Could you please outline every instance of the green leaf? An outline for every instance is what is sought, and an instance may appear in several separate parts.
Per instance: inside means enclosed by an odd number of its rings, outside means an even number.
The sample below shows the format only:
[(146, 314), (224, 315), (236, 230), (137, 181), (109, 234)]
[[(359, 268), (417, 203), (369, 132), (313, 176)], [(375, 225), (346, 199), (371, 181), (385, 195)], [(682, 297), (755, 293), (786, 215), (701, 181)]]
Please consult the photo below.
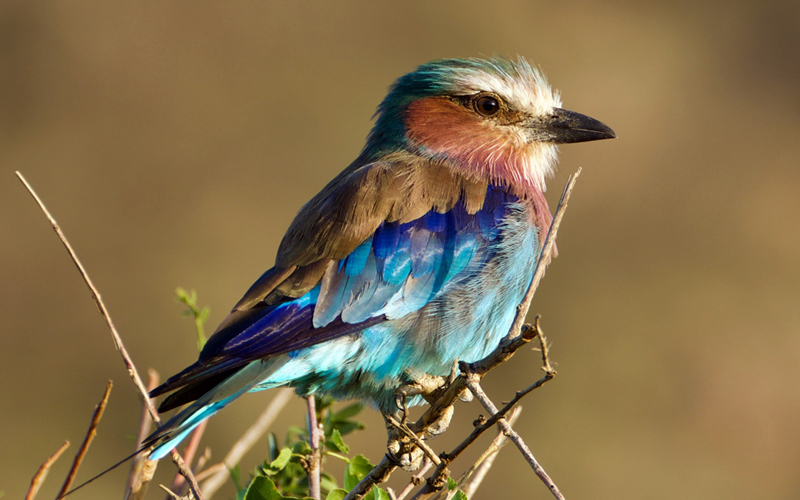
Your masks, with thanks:
[(468, 500), (468, 498), (466, 494), (462, 491), (461, 490), (457, 491), (454, 497), (454, 500)]
[(448, 477), (447, 482), (447, 487), (448, 491), (450, 491), (455, 490), (458, 486), (457, 482), (451, 477)]
[(275, 460), (278, 456), (280, 451), (278, 447), (277, 441), (274, 433), (270, 432), (268, 435), (268, 448), (269, 452), (270, 460)]
[(355, 403), (348, 406), (337, 412), (333, 415), (333, 419), (338, 420), (345, 420), (358, 414), (364, 409), (364, 405), (360, 403)]
[(364, 500), (391, 500), (391, 498), (386, 490), (381, 489), (375, 484), (370, 491), (364, 496)]
[(231, 480), (233, 483), (237, 491), (240, 491), (244, 489), (241, 480), (241, 471), (238, 464), (232, 468), (229, 468), (229, 472)]
[(264, 476), (260, 476), (253, 479), (246, 491), (243, 500), (283, 500), (287, 498), (280, 494), (272, 480)]
[(353, 489), (374, 467), (364, 455), (357, 455), (351, 459), (349, 464), (345, 467), (344, 483), (345, 489), (349, 491)]
[(313, 450), (311, 448), (309, 444), (305, 441), (300, 441), (295, 443), (292, 447), (293, 453), (300, 455), (307, 455), (311, 454)]
[(330, 491), (325, 500), (340, 500), (344, 499), (348, 492), (348, 491), (344, 489), (339, 488), (331, 491)]
[(292, 456), (292, 451), (289, 447), (285, 447), (280, 450), (278, 457), (269, 464), (270, 468), (274, 469), (277, 471), (284, 469), (289, 462)]
[(332, 427), (339, 430), (342, 435), (346, 435), (354, 431), (363, 429), (366, 427), (360, 422), (347, 420), (349, 421), (332, 421)]
[(326, 491), (330, 491), (334, 490), (338, 488), (338, 484), (333, 476), (325, 471), (321, 471), (320, 484), (322, 489)]
[(343, 440), (340, 432), (338, 429), (334, 429), (331, 436), (330, 440), (335, 446), (338, 450), (345, 454), (349, 454), (349, 446), (347, 446)]

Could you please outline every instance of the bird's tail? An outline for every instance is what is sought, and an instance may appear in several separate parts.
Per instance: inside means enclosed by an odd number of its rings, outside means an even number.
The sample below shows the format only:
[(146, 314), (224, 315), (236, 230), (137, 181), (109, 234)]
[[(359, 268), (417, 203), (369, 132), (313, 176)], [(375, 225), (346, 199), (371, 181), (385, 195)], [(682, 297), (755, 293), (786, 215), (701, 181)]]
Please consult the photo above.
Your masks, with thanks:
[(266, 379), (282, 364), (275, 359), (253, 361), (179, 412), (146, 439), (138, 450), (90, 479), (70, 490), (59, 498), (62, 498), (85, 486), (111, 471), (140, 454), (147, 454), (148, 460), (158, 460), (166, 456), (173, 449), (199, 424), (222, 409), (228, 404)]
[(199, 424), (216, 413), (243, 394), (249, 391), (269, 377), (280, 364), (275, 358), (264, 360), (256, 360), (247, 365), (236, 373), (219, 384), (175, 415), (144, 441), (141, 451), (152, 448), (149, 452), (148, 460), (157, 460), (163, 458), (173, 449)]

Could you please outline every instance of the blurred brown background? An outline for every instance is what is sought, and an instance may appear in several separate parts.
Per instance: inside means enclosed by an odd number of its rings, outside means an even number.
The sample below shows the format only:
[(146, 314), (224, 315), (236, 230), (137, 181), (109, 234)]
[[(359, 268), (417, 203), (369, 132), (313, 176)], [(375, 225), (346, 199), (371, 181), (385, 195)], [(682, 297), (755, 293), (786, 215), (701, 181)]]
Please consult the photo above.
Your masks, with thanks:
[[(561, 166), (548, 194), (553, 206), (568, 173), (584, 168), (559, 237), (560, 256), (550, 268), (531, 310), (541, 314), (560, 373), (554, 382), (527, 399), (519, 430), (569, 499), (800, 498), (800, 168), (800, 3), (795, 1), (745, 2), (523, 2), (322, 2), (141, 2), (5, 0), (0, 7), (0, 316), (4, 319), (0, 355), (0, 491), (21, 499), (36, 468), (66, 438), (74, 446), (53, 470), (39, 498), (53, 498), (108, 377), (117, 382), (107, 414), (80, 476), (84, 479), (130, 452), (139, 417), (139, 400), (86, 289), (47, 223), (12, 173), (21, 169), (53, 211), (100, 289), (137, 364), (169, 376), (196, 358), (192, 327), (173, 298), (175, 286), (196, 288), (216, 323), (272, 260), (281, 235), (299, 207), (359, 152), (375, 108), (393, 79), (432, 58), (499, 54), (524, 56), (541, 65), (569, 108), (596, 117), (616, 129), (619, 140), (563, 147)], [(507, 447), (477, 498), (550, 498), (515, 450)], [(211, 422), (206, 439), (218, 460), (271, 397), (264, 393), (245, 397)], [(489, 377), (490, 392), (499, 402), (540, 374), (535, 353), (524, 353)], [(385, 433), (376, 412), (364, 414), (370, 429), (349, 441), (375, 461), (381, 456)], [(124, 467), (74, 498), (119, 498), (127, 471)], [(290, 407), (276, 427), (278, 434), (304, 418), (301, 403)], [(454, 433), (463, 432), (479, 409), (462, 404)], [(245, 471), (265, 457), (264, 446), (245, 463)], [(158, 481), (169, 482), (173, 466), (163, 463)], [(438, 450), (453, 445), (456, 435), (432, 442)]]

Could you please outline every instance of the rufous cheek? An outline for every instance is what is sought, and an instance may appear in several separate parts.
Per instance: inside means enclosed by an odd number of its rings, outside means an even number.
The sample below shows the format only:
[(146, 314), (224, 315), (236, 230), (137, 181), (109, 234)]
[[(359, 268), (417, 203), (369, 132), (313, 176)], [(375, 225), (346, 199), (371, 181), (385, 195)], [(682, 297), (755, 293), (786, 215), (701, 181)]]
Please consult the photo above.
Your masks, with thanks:
[(528, 146), (524, 140), (479, 116), (472, 111), (446, 98), (432, 97), (417, 100), (411, 103), (405, 112), (404, 123), (407, 137), (414, 145), (427, 153), (446, 158), (472, 174), (519, 183), (525, 173), (519, 171), (525, 162), (520, 160)]

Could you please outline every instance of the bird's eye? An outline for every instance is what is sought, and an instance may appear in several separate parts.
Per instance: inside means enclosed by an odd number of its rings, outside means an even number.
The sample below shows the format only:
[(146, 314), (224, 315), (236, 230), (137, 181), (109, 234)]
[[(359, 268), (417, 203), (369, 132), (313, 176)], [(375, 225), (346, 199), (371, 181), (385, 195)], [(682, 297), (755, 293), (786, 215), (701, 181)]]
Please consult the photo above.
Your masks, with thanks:
[(478, 96), (474, 101), (474, 107), (476, 111), (480, 114), (484, 116), (491, 116), (496, 114), (500, 109), (500, 104), (499, 100), (495, 97), (488, 95)]

